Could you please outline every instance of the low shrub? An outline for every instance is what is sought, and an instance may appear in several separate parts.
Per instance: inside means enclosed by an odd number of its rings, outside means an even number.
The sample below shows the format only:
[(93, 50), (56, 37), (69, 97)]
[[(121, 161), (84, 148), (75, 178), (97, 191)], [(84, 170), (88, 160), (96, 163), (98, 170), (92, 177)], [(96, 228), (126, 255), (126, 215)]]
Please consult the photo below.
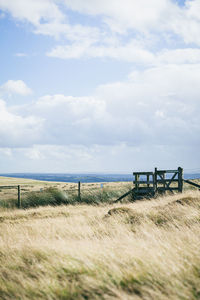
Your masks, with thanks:
[(0, 199), (0, 207), (7, 208), (16, 208), (17, 206), (17, 200), (15, 198), (12, 198), (8, 199)]
[(67, 203), (67, 195), (63, 192), (55, 188), (50, 188), (46, 189), (41, 192), (28, 192), (25, 198), (22, 202), (22, 207), (24, 208), (40, 206), (53, 205), (53, 206)]

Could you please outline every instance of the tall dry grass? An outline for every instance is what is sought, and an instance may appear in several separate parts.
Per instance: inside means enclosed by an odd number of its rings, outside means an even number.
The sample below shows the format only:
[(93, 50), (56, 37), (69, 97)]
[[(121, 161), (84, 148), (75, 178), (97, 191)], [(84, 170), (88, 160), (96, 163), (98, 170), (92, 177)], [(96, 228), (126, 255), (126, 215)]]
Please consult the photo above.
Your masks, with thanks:
[(92, 206), (85, 205), (49, 207), (25, 210), (1, 210), (0, 217), (0, 299), (192, 299), (200, 299), (200, 192), (190, 191), (180, 194), (162, 197), (154, 200), (139, 201), (134, 203), (126, 204)]

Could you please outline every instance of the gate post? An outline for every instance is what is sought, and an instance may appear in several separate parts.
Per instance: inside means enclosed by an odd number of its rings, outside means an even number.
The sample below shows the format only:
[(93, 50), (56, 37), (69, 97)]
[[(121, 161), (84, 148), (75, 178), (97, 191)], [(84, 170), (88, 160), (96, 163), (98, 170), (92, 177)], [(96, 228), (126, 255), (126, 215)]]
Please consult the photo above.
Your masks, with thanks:
[(155, 168), (154, 177), (154, 188), (156, 194), (157, 192), (157, 167)]
[(181, 192), (182, 194), (183, 188), (183, 169), (180, 167), (178, 167), (178, 188), (179, 192)]

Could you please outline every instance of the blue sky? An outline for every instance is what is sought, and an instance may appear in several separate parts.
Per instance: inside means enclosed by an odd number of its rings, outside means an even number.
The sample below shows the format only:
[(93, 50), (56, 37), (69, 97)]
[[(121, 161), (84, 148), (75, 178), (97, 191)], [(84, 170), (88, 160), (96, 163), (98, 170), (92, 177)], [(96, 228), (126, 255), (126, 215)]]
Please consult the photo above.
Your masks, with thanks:
[[(0, 75), (1, 82), (5, 82), (10, 79), (11, 73), (13, 81), (19, 78), (25, 79), (26, 83), (33, 88), (35, 94), (39, 96), (50, 93), (51, 94), (63, 93), (68, 95), (79, 96), (91, 94), (98, 85), (112, 81), (123, 80), (131, 69), (130, 64), (105, 59), (101, 60), (97, 59), (82, 59), (84, 60), (74, 59), (62, 60), (58, 58), (49, 58), (46, 54), (57, 42), (54, 38), (42, 35), (34, 35), (29, 24), (20, 23), (7, 14), (5, 18), (0, 19), (1, 29), (1, 66), (4, 71)], [(91, 22), (87, 22), (87, 17), (82, 18), (76, 13), (71, 12), (73, 23), (79, 21), (91, 24), (96, 25), (95, 19)], [(27, 56), (15, 56), (18, 54), (24, 54)], [(61, 38), (58, 43), (64, 43)], [(79, 18), (76, 21), (75, 17)]]
[(177, 1), (169, 0), (109, 0), (82, 0), (0, 0), (0, 126), (0, 156), (1, 172), (131, 172), (135, 170), (148, 170), (155, 167), (168, 168), (182, 166), (187, 169), (200, 168), (198, 156), (200, 142), (199, 137), (200, 126), (199, 117), (200, 71), (200, 0)]

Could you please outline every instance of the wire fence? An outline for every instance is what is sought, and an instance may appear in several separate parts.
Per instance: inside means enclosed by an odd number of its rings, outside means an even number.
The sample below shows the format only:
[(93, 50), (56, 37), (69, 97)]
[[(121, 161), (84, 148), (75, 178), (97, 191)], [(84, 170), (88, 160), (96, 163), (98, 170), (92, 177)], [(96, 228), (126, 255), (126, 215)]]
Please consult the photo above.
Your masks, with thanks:
[[(40, 206), (45, 205), (73, 204), (79, 203), (94, 204), (98, 204), (106, 202), (112, 203), (122, 195), (130, 191), (133, 187), (133, 182), (126, 182), (122, 183), (118, 182), (106, 183), (64, 183), (60, 184), (56, 183), (49, 184), (40, 182), (40, 186), (37, 182), (35, 184), (31, 184), (11, 185), (4, 185), (0, 186), (0, 207), (11, 208), (27, 208)], [(184, 184), (184, 190), (192, 189), (196, 189), (197, 187), (188, 184)], [(199, 184), (199, 179), (195, 180), (192, 180), (194, 183)], [(131, 194), (128, 199), (131, 200)]]
[(14, 208), (16, 207), (21, 208), (25, 208), (38, 206), (43, 205), (71, 204), (80, 203), (86, 203), (90, 204), (94, 203), (107, 202), (118, 197), (125, 192), (131, 188), (131, 183), (127, 183), (123, 184), (118, 182), (112, 183), (90, 183), (90, 184), (78, 182), (78, 184), (72, 184), (64, 183), (61, 185), (56, 184), (46, 185), (44, 182), (44, 186), (24, 185), (0, 186), (0, 207)]

